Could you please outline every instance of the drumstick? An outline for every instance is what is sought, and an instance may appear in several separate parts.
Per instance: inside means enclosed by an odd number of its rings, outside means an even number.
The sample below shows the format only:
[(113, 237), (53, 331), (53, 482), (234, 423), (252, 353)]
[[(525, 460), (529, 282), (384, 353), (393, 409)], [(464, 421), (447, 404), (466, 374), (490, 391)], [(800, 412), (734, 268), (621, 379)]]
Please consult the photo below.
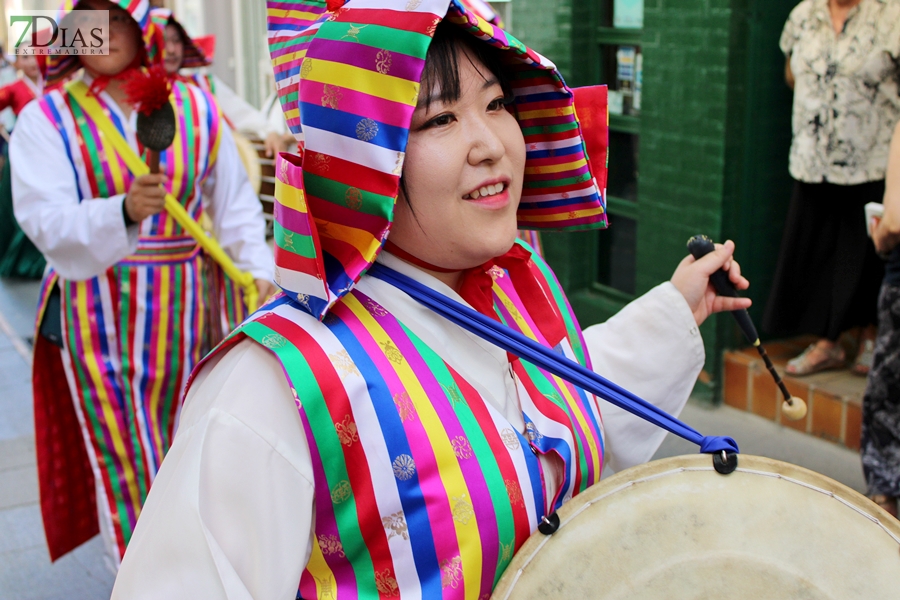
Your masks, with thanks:
[[(762, 358), (767, 369), (784, 396), (784, 401), (782, 405), (782, 413), (790, 420), (798, 420), (804, 418), (807, 413), (807, 405), (801, 398), (791, 396), (782, 379), (776, 370), (760, 341), (757, 331), (746, 309), (739, 309), (731, 312), (748, 341), (755, 347)], [(737, 292), (727, 273), (723, 268), (710, 276), (710, 281), (720, 296), (738, 297)], [(689, 239), (687, 246), (689, 251), (695, 259), (699, 259), (715, 249), (715, 245), (711, 239), (703, 235), (696, 235)]]

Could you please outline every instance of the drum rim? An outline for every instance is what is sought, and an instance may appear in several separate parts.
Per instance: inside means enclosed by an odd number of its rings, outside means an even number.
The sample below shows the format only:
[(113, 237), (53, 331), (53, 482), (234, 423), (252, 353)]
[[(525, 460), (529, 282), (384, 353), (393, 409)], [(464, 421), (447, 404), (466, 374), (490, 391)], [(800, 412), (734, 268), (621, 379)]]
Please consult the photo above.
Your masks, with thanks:
[[(738, 458), (737, 472), (769, 477), (775, 477), (829, 496), (867, 518), (877, 525), (900, 546), (900, 522), (879, 506), (855, 490), (822, 474), (794, 464), (759, 456), (741, 454)], [(714, 471), (711, 455), (706, 454), (670, 457), (646, 463), (627, 469), (599, 482), (563, 505), (557, 513), (560, 520), (559, 531), (595, 502), (625, 490), (637, 483), (668, 476), (687, 471)], [(536, 530), (518, 551), (494, 588), (491, 598), (495, 600), (506, 600), (515, 589), (522, 572), (539, 553), (541, 549), (554, 536), (539, 534)]]

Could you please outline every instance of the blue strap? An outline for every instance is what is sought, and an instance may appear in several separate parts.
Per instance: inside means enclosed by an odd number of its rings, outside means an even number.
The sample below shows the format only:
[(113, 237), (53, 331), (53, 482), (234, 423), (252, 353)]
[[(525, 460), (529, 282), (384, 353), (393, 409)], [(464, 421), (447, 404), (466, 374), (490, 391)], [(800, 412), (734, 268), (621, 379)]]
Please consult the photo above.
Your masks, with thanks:
[(702, 453), (739, 452), (736, 442), (730, 437), (704, 436), (678, 419), (590, 370), (500, 323), (384, 265), (377, 263), (370, 267), (368, 274), (394, 286), (408, 294), (418, 302), (466, 330), (527, 361), (651, 423), (700, 446)]

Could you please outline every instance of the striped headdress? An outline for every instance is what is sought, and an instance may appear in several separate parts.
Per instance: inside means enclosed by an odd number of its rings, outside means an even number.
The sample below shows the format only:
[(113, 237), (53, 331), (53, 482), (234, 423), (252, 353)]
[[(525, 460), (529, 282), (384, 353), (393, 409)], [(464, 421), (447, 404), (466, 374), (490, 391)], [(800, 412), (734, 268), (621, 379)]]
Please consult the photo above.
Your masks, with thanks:
[(150, 12), (150, 19), (159, 30), (164, 32), (167, 25), (173, 25), (178, 31), (181, 37), (183, 45), (183, 57), (181, 68), (196, 68), (209, 66), (212, 62), (188, 34), (180, 22), (176, 20), (171, 10), (166, 8), (159, 8), (153, 7)]
[[(575, 96), (552, 63), (467, 7), (471, 0), (268, 0), (268, 39), (277, 88), (288, 125), (295, 135), (302, 131), (306, 146), (301, 156), (281, 155), (276, 170), (276, 282), (314, 316), (322, 318), (332, 304), (349, 291), (375, 259), (391, 227), (412, 115), (416, 105), (427, 51), (438, 24), (447, 20), (503, 53), (527, 150), (523, 191), (518, 213), (519, 229), (579, 230), (605, 227), (606, 131), (605, 104), (578, 105), (580, 117), (575, 114)], [(602, 148), (601, 156), (588, 157), (582, 122), (589, 120), (594, 126), (592, 148)], [(597, 93), (582, 96), (597, 99)]]
[[(157, 29), (150, 21), (150, 5), (149, 0), (110, 0), (114, 4), (125, 10), (133, 17), (140, 27), (146, 52), (145, 66), (149, 66), (161, 59), (162, 47), (162, 30)], [(51, 88), (62, 83), (81, 67), (81, 63), (77, 56), (67, 55), (49, 55), (41, 64), (46, 87)], [(78, 6), (78, 0), (65, 0), (57, 13), (57, 22), (61, 23), (66, 16)]]

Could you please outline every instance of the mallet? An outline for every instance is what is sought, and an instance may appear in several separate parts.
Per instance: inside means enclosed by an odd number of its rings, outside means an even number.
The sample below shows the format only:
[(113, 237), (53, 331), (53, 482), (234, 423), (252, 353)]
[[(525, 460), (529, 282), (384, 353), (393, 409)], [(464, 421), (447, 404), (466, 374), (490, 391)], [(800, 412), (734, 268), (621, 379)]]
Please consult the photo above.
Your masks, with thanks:
[(147, 150), (147, 163), (151, 173), (158, 173), (160, 154), (172, 144), (176, 131), (176, 120), (173, 107), (169, 100), (171, 84), (162, 65), (157, 65), (144, 72), (136, 71), (126, 85), (126, 91), (129, 101), (136, 106), (138, 113), (136, 133), (139, 141)]
[[(807, 413), (807, 405), (803, 400), (790, 394), (763, 347), (751, 318), (745, 309), (730, 311), (740, 328), (747, 339), (757, 350), (784, 397), (784, 401), (782, 405), (782, 415), (791, 420), (798, 420), (804, 418)], [(717, 293), (722, 296), (737, 297), (737, 292), (726, 271), (721, 269), (710, 276), (710, 280)], [(709, 237), (701, 235), (691, 237), (687, 244), (688, 250), (696, 260), (715, 250), (715, 245)]]

